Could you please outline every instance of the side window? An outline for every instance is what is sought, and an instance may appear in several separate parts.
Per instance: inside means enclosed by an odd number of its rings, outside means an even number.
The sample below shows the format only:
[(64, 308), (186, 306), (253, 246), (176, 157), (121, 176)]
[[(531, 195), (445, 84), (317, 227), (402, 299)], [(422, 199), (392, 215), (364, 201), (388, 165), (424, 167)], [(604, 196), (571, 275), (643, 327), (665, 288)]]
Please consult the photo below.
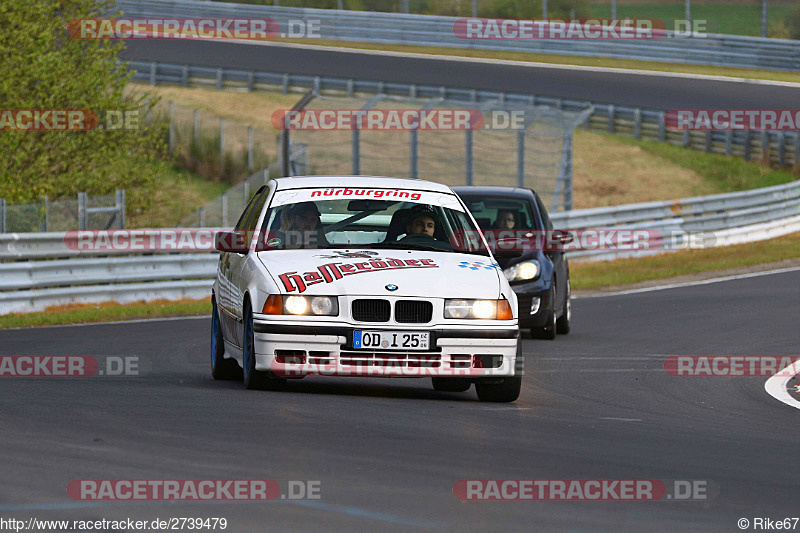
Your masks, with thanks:
[(554, 228), (553, 224), (550, 218), (544, 205), (538, 195), (539, 194), (533, 193), (535, 194), (536, 202), (546, 230), (553, 230)]
[(263, 186), (254, 194), (248, 203), (241, 216), (237, 222), (235, 226), (235, 231), (243, 231), (247, 227), (246, 225), (249, 218), (252, 213), (253, 207), (260, 194), (262, 192)]
[(254, 203), (250, 214), (245, 225), (245, 229), (251, 231), (255, 231), (258, 219), (269, 195), (267, 187), (263, 187), (255, 196), (256, 199)]

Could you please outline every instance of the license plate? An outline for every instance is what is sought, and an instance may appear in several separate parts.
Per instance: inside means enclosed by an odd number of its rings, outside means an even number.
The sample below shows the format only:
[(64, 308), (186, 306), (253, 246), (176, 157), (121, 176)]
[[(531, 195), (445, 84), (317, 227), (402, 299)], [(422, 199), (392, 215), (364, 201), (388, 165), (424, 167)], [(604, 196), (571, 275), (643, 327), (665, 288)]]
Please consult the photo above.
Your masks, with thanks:
[(426, 332), (381, 331), (372, 331), (354, 330), (353, 345), (354, 349), (402, 350), (402, 351), (415, 350), (428, 350), (430, 333)]

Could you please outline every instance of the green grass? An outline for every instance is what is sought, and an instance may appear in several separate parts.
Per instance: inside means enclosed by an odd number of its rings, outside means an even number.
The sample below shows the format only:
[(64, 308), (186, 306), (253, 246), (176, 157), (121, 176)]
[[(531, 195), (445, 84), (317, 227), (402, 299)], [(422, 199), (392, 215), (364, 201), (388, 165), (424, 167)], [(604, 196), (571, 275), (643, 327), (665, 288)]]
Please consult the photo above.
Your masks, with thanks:
[(0, 329), (10, 328), (44, 326), (53, 325), (105, 322), (169, 316), (179, 316), (205, 314), (210, 312), (210, 299), (203, 300), (159, 301), (146, 303), (140, 302), (126, 305), (115, 303), (91, 304), (53, 308), (43, 312), (5, 315), (0, 317)]
[(584, 263), (573, 262), (570, 266), (570, 278), (573, 289), (597, 289), (610, 286), (618, 286), (685, 275), (772, 263), (790, 259), (800, 258), (800, 232), (779, 238), (752, 243), (700, 250), (692, 250), (641, 258), (622, 259), (611, 261)]
[[(695, 21), (704, 20), (708, 21), (704, 32), (757, 36), (761, 36), (761, 11), (760, 2), (754, 2), (750, 4), (708, 4), (692, 1), (691, 6), (691, 18)], [(645, 4), (632, 4), (617, 2), (617, 18), (641, 18), (660, 19), (664, 21), (668, 30), (674, 29), (674, 20), (685, 20), (685, 6), (683, 2), (673, 3)], [(775, 5), (771, 3), (768, 6), (768, 26), (776, 24), (787, 17), (791, 9), (790, 5)], [(593, 17), (602, 17), (607, 18), (611, 16), (611, 2), (590, 4), (591, 13)]]

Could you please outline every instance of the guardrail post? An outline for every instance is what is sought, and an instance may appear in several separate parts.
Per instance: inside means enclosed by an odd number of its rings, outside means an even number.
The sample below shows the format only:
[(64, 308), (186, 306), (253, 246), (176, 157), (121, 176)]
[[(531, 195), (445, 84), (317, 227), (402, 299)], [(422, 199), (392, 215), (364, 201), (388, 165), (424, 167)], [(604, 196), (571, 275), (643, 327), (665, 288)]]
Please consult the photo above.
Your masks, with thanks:
[(126, 222), (125, 218), (126, 214), (125, 204), (126, 204), (125, 194), (125, 190), (116, 190), (115, 195), (115, 206), (117, 210), (117, 218), (119, 222), (119, 229), (125, 229)]
[(608, 105), (608, 116), (607, 131), (610, 133), (615, 133), (615, 105)]
[(246, 206), (250, 199), (250, 185), (248, 180), (243, 181), (243, 192), (244, 206), (245, 204)]
[(78, 192), (78, 230), (86, 230), (88, 225), (87, 206), (87, 192)]
[(188, 65), (184, 65), (182, 71), (182, 86), (184, 87), (188, 87)]
[(417, 96), (417, 89), (416, 84), (411, 84), (409, 87), (409, 97), (412, 98), (416, 98)]
[(255, 72), (251, 71), (248, 74), (248, 92), (252, 92), (254, 89), (254, 73)]
[(219, 125), (220, 147), (220, 162), (221, 166), (224, 166), (225, 147), (224, 138), (224, 127), (225, 119), (220, 117), (219, 121)]
[(150, 105), (149, 98), (145, 98), (145, 103), (144, 107), (145, 115), (145, 124), (149, 124), (149, 119)]
[(474, 164), (473, 155), (473, 132), (470, 128), (465, 131), (465, 185), (469, 186), (473, 185)]
[(321, 84), (319, 76), (315, 76), (313, 80), (313, 89), (315, 94), (320, 94), (320, 88)]
[(228, 198), (227, 193), (222, 195), (221, 201), (222, 207), (222, 226), (227, 228), (228, 224)]
[(46, 194), (43, 201), (44, 203), (45, 216), (44, 214), (44, 227), (43, 231), (48, 233), (49, 229), (49, 202), (48, 197)]
[(216, 84), (216, 88), (217, 90), (221, 90), (223, 85), (223, 68), (218, 68), (217, 71)]
[(478, 98), (477, 97), (477, 90), (473, 90), (470, 90), (470, 102), (477, 102)]
[(634, 111), (634, 138), (638, 140), (641, 139), (641, 118), (642, 114), (640, 108), (636, 108)]
[(731, 154), (732, 156), (733, 136), (733, 131), (729, 129), (726, 133), (725, 144), (726, 142), (725, 151), (726, 155), (730, 156)]
[(796, 169), (800, 169), (800, 132), (794, 132), (794, 163)]
[(662, 142), (666, 140), (665, 114), (665, 113), (660, 111), (659, 116), (659, 121), (658, 128), (659, 126), (658, 136), (658, 140)]
[(155, 87), (156, 83), (156, 74), (157, 64), (156, 62), (152, 62), (150, 68), (150, 85)]
[(253, 165), (255, 164), (255, 153), (253, 153), (253, 128), (249, 126), (247, 128), (247, 167), (252, 173), (253, 169)]
[(747, 129), (744, 133), (744, 147), (743, 145), (744, 150), (743, 157), (745, 161), (751, 161), (751, 131)]
[(522, 129), (517, 131), (517, 186), (524, 189), (525, 183), (525, 138), (526, 130)]
[(205, 207), (201, 207), (199, 210), (199, 227), (204, 228), (205, 226), (206, 220), (206, 216)]
[(289, 89), (289, 75), (288, 73), (283, 75), (282, 82), (282, 92), (283, 94), (287, 94)]
[(785, 144), (786, 140), (785, 137), (785, 133), (781, 131), (778, 134), (778, 163), (781, 167), (785, 166)]
[(410, 132), (410, 160), (409, 177), (415, 180), (418, 176), (418, 130), (412, 129)]
[(382, 95), (384, 94), (384, 83), (383, 81), (379, 81), (378, 83), (378, 87), (377, 94)]
[(713, 145), (712, 132), (711, 130), (706, 130), (705, 133), (705, 152), (710, 153), (712, 150)]
[(263, 171), (264, 184), (266, 184), (269, 180), (269, 169), (267, 168), (266, 167)]
[(352, 171), (353, 175), (360, 175), (360, 131), (357, 124), (356, 124), (352, 131), (351, 149), (352, 167)]
[(198, 110), (193, 110), (193, 137), (195, 144), (199, 145), (200, 129), (199, 118), (199, 114)]
[(767, 131), (761, 131), (761, 157), (763, 162), (770, 163), (770, 156), (769, 135)]
[(689, 147), (691, 143), (691, 135), (689, 130), (684, 130), (682, 147)]
[(173, 102), (169, 101), (168, 107), (169, 119), (169, 152), (173, 154), (175, 143), (175, 134), (174, 115), (174, 111)]
[(0, 233), (6, 233), (6, 202), (5, 198), (0, 198)]
[(347, 96), (352, 98), (353, 94), (353, 81), (352, 79), (348, 79), (346, 85)]

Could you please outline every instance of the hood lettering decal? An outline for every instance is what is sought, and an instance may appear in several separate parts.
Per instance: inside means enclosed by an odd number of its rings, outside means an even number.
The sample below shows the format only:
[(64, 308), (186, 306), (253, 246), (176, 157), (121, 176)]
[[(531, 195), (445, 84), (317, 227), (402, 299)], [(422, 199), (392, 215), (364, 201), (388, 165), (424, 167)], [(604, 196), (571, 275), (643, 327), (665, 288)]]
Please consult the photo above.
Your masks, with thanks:
[(316, 271), (305, 272), (300, 274), (295, 271), (284, 273), (278, 276), (287, 292), (304, 292), (308, 286), (324, 282), (329, 284), (346, 276), (363, 273), (412, 268), (438, 268), (433, 259), (415, 259), (403, 260), (391, 258), (383, 260), (378, 259), (351, 264), (337, 263), (328, 263), (318, 266)]

